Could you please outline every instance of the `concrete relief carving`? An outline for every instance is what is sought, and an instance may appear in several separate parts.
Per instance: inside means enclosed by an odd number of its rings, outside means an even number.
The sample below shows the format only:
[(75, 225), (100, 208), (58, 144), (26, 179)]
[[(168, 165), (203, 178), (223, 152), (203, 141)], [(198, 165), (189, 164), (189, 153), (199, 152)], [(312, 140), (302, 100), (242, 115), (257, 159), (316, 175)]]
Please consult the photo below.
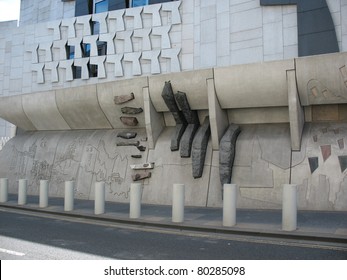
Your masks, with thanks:
[[(168, 66), (166, 71), (177, 72), (181, 70), (179, 58), (181, 48), (172, 48), (170, 36), (171, 26), (182, 23), (180, 12), (181, 1), (174, 1), (165, 3), (95, 14), (72, 18), (67, 18), (59, 21), (49, 22), (47, 26), (47, 34), (52, 34), (53, 41), (36, 44), (27, 48), (27, 52), (32, 52), (32, 64), (42, 63), (59, 62), (59, 68), (66, 70), (66, 75), (59, 76), (53, 71), (45, 71), (42, 75), (52, 75), (50, 80), (40, 76), (37, 82), (42, 84), (46, 81), (58, 82), (70, 81), (77, 79), (70, 70), (71, 65), (83, 67), (80, 78), (85, 80), (89, 79), (85, 66), (87, 56), (91, 64), (99, 65), (97, 77), (101, 79), (107, 77), (107, 69), (97, 57), (101, 55), (106, 55), (104, 62), (114, 64), (114, 77), (123, 77), (128, 74), (135, 76), (143, 74), (142, 63), (146, 63), (145, 71), (155, 75), (163, 72), (160, 64), (168, 60)], [(143, 15), (151, 18), (151, 27), (144, 25)], [(124, 72), (124, 64), (132, 62), (132, 70)], [(106, 47), (103, 53), (97, 50), (103, 41)], [(34, 73), (42, 66), (32, 66)], [(73, 47), (67, 55), (67, 46)], [(64, 60), (77, 60), (68, 62)], [(146, 60), (150, 60), (149, 66)], [(47, 67), (51, 70), (51, 64)], [(91, 27), (93, 21), (94, 27)]]

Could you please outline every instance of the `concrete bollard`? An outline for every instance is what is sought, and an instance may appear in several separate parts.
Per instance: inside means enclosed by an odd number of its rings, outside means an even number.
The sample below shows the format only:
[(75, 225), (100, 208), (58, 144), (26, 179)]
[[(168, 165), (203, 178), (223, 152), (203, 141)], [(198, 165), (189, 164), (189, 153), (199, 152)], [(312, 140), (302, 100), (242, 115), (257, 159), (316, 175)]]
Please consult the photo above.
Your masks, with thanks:
[(130, 210), (129, 217), (133, 219), (136, 219), (141, 217), (141, 204), (142, 188), (142, 184), (140, 183), (132, 183), (130, 187)]
[(105, 213), (105, 182), (96, 182), (95, 185), (95, 198), (94, 211), (95, 215), (97, 215)]
[(297, 229), (297, 185), (289, 184), (284, 184), (283, 187), (282, 213), (282, 230), (287, 231), (293, 231)]
[(48, 185), (48, 180), (40, 180), (40, 190), (39, 203), (39, 207), (42, 208), (48, 207), (48, 194), (49, 190)]
[(18, 192), (18, 205), (25, 205), (27, 202), (27, 179), (19, 179)]
[(0, 181), (0, 202), (3, 203), (7, 202), (8, 200), (8, 178), (1, 178)]
[(72, 211), (74, 208), (74, 181), (65, 181), (65, 189), (64, 206), (64, 211)]
[(172, 210), (172, 222), (179, 223), (183, 222), (184, 220), (184, 214), (185, 194), (185, 185), (183, 184), (174, 184), (173, 187), (173, 191)]
[(237, 194), (237, 186), (234, 184), (224, 184), (223, 189), (223, 226), (233, 227), (236, 223), (236, 214)]

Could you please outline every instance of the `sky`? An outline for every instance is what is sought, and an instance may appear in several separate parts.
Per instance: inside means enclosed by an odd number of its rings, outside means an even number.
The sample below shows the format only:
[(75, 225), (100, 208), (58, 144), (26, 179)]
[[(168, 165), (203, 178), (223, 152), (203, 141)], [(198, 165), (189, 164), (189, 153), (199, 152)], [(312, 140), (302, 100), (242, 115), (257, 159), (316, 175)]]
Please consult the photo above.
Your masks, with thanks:
[(17, 20), (19, 20), (20, 8), (20, 0), (0, 0), (0, 21)]

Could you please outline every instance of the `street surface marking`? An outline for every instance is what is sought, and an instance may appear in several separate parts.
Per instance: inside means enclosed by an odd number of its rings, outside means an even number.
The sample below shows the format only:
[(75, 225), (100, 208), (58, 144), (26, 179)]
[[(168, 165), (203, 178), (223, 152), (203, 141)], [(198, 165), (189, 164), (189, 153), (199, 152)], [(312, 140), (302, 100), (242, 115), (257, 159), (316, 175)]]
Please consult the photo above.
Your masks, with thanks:
[(17, 256), (25, 256), (25, 253), (18, 252), (5, 249), (1, 248), (0, 247), (0, 252), (3, 253), (4, 253)]

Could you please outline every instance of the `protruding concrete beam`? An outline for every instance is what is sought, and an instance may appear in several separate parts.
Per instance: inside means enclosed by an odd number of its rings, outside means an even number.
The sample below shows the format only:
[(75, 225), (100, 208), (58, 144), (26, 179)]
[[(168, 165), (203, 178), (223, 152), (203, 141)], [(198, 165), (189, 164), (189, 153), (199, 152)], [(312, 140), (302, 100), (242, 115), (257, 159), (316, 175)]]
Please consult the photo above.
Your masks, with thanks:
[(166, 81), (161, 95), (165, 103), (169, 110), (172, 114), (175, 120), (176, 124), (176, 129), (174, 134), (171, 139), (171, 151), (175, 151), (179, 149), (179, 146), (181, 138), (186, 128), (187, 124), (186, 120), (185, 120), (184, 116), (177, 106), (175, 98), (172, 89), (171, 83)]
[(38, 63), (39, 61), (38, 52), (39, 44), (32, 44), (32, 46), (31, 44), (27, 50), (26, 48), (26, 52), (30, 52), (32, 55), (32, 61), (31, 61), (34, 65), (34, 63)]
[(212, 146), (213, 150), (219, 150), (219, 143), (223, 135), (229, 124), (227, 112), (221, 108), (221, 107), (216, 94), (214, 82), (214, 79), (207, 79), (208, 107), (209, 105), (209, 114), (211, 129)]
[(65, 80), (68, 81), (72, 81), (73, 79), (73, 75), (72, 66), (74, 62), (74, 60), (72, 59), (68, 60), (63, 60), (59, 62), (59, 68), (65, 69)]
[(53, 44), (52, 48), (55, 49), (59, 49), (59, 58), (55, 60), (63, 60), (67, 59), (67, 55), (66, 48), (67, 40), (61, 40), (59, 41), (54, 41)]
[(90, 64), (93, 65), (97, 65), (97, 77), (100, 78), (106, 78), (106, 71), (104, 63), (105, 63), (106, 57), (107, 56), (98, 56), (96, 57), (90, 57)]
[(106, 42), (107, 44), (107, 55), (112, 55), (116, 53), (116, 51), (114, 41), (116, 34), (114, 31), (113, 33), (101, 34), (99, 36), (99, 41)]
[(97, 13), (92, 15), (92, 21), (100, 23), (99, 24), (99, 34), (108, 33), (108, 29), (107, 20), (106, 21), (108, 14), (109, 13), (106, 12), (102, 13)]
[(145, 120), (146, 128), (146, 132), (148, 139), (148, 148), (150, 149), (154, 149), (155, 147), (156, 142), (159, 137), (165, 126), (163, 115), (163, 114), (156, 111), (154, 107), (150, 98), (149, 92), (149, 88), (144, 86), (143, 90), (144, 108)]
[(44, 61), (47, 62), (51, 62), (52, 60), (52, 42), (47, 42), (43, 43), (40, 43), (39, 46), (39, 50), (43, 50), (45, 52), (45, 56)]
[(192, 162), (193, 176), (194, 178), (198, 178), (202, 177), (202, 176), (205, 160), (210, 133), (210, 128), (209, 117), (207, 116), (195, 135), (192, 145)]
[(82, 41), (82, 37), (78, 37), (76, 38), (72, 38), (68, 39), (68, 46), (73, 46), (74, 48), (74, 58), (82, 58), (82, 50), (81, 45)]
[(60, 61), (53, 61), (51, 62), (46, 62), (45, 65), (45, 69), (51, 71), (51, 82), (54, 83), (59, 82), (58, 68), (59, 62)]
[[(133, 31), (131, 30), (127, 30), (129, 31), (125, 31), (117, 32), (115, 39), (116, 41), (118, 40), (122, 40), (124, 45), (123, 50), (124, 53), (132, 53), (133, 51), (133, 47), (131, 38), (133, 34)], [(117, 42), (116, 45), (117, 47)], [(118, 53), (118, 50), (117, 51)]]
[(231, 124), (224, 134), (220, 142), (219, 153), (219, 166), (220, 178), (222, 185), (231, 183), (232, 171), (235, 155), (236, 141), (238, 136), (240, 132), (240, 126), (233, 124)]
[(43, 84), (45, 82), (43, 70), (45, 65), (44, 63), (38, 63), (36, 64), (32, 64), (31, 67), (32, 71), (37, 73), (37, 78), (36, 82), (39, 84)]
[(97, 39), (98, 41), (99, 35), (90, 35), (92, 36), (87, 36), (83, 37), (83, 43), (88, 44), (90, 44), (90, 57), (94, 56), (98, 56)]

